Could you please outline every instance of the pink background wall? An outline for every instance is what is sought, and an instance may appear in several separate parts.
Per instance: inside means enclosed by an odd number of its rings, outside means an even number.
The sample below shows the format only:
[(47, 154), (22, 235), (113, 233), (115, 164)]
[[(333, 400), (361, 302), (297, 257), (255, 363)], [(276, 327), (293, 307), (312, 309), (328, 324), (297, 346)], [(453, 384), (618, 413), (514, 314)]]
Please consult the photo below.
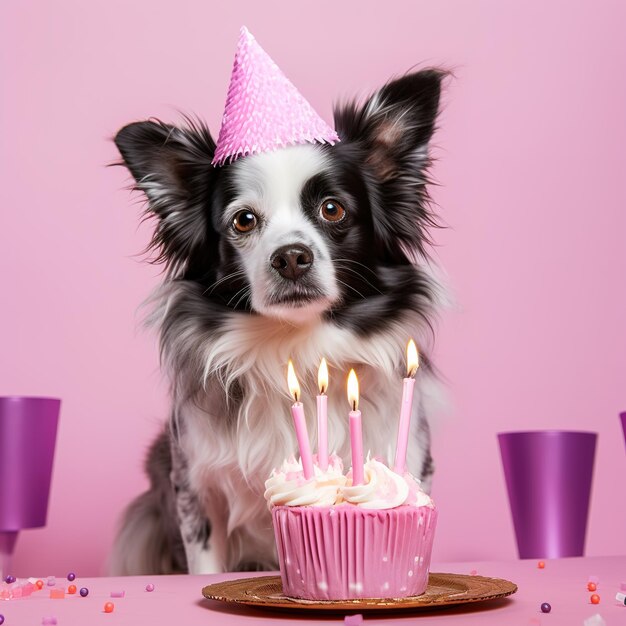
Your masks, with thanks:
[(626, 456), (616, 414), (625, 407), (626, 311), (626, 223), (623, 151), (626, 144), (626, 48), (622, 29), (626, 15), (622, 2), (328, 2), (302, 3), (240, 1), (233, 3), (98, 0), (45, 2), (3, 1), (0, 18), (0, 258), (2, 297), (0, 312), (0, 394), (58, 395), (64, 399), (48, 528), (24, 532), (17, 550), (16, 574), (80, 571), (84, 576), (102, 571), (120, 509), (146, 485), (141, 470), (143, 452), (167, 412), (166, 387), (159, 373), (155, 339), (141, 330), (137, 308), (158, 280), (158, 270), (137, 258), (148, 238), (148, 226), (138, 226), (140, 210), (123, 187), (129, 182), (123, 169), (104, 167), (117, 156), (109, 138), (125, 122), (150, 116), (176, 121), (177, 109), (200, 114), (217, 131), (239, 26), (245, 23), (319, 112), (330, 119), (331, 100), (367, 92), (417, 63), (442, 64), (456, 69), (437, 136), (436, 195), (449, 229), (436, 233), (437, 253), (456, 292), (458, 307), (445, 315), (439, 331), (438, 362), (448, 380), (453, 404), (434, 432), (437, 470), (434, 493), (442, 510), (436, 559), (511, 558), (516, 552), (495, 435), (500, 430), (539, 428), (589, 429), (600, 432), (588, 541), (588, 554), (626, 553), (626, 508), (623, 503)]

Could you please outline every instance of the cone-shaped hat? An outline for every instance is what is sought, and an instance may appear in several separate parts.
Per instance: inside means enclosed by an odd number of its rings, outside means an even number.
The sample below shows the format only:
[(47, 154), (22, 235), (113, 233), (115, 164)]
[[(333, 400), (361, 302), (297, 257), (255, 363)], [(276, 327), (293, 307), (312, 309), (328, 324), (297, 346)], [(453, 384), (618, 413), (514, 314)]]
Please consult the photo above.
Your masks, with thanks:
[(323, 121), (257, 42), (246, 28), (242, 26), (221, 126), (212, 165), (221, 165), (228, 160), (230, 162), (242, 156), (272, 151), (278, 148), (290, 145), (315, 142), (332, 144), (340, 140), (335, 131)]

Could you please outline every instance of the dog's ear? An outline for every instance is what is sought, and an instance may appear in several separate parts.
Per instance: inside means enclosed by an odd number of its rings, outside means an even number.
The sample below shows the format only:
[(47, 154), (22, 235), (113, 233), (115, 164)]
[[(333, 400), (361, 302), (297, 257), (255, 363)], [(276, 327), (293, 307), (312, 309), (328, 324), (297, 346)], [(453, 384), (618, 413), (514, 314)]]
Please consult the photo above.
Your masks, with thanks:
[(343, 142), (347, 149), (356, 146), (361, 157), (364, 172), (378, 188), (380, 199), (385, 206), (372, 206), (375, 227), (386, 253), (395, 258), (393, 251), (398, 249), (398, 243), (405, 244), (405, 248), (416, 249), (423, 253), (427, 236), (426, 229), (435, 222), (428, 208), (427, 179), (426, 172), (430, 163), (429, 146), (438, 113), (442, 80), (447, 74), (434, 68), (409, 74), (390, 82), (373, 95), (361, 106), (354, 102), (335, 110), (335, 127), (342, 141), (336, 146), (340, 151)]
[(335, 110), (335, 125), (340, 138), (345, 141), (358, 142), (367, 150), (366, 161), (376, 176), (383, 182), (402, 174), (403, 167), (420, 165), (421, 161), (427, 157), (427, 146), (432, 136), (439, 105), (441, 83), (444, 73), (438, 70), (425, 70), (404, 76), (389, 83), (370, 97), (362, 106), (352, 103)]
[(158, 220), (150, 247), (158, 252), (156, 262), (165, 262), (170, 269), (178, 269), (206, 236), (208, 224), (207, 204), (212, 183), (216, 173), (211, 164), (215, 148), (215, 144), (207, 128), (202, 123), (189, 121), (185, 127), (181, 128), (154, 121), (143, 121), (127, 125), (118, 132), (114, 140), (126, 166), (136, 181), (134, 188), (145, 193), (148, 201), (147, 214), (156, 216)]

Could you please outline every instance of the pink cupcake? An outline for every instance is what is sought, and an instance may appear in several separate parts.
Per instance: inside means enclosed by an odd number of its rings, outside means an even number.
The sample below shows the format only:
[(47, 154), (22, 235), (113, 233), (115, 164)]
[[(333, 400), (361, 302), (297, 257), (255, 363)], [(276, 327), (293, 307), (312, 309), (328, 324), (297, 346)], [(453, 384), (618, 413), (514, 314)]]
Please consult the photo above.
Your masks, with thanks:
[(426, 590), (437, 514), (431, 499), (421, 490), (417, 481), (408, 474), (401, 476), (377, 460), (369, 460), (365, 465), (364, 485), (352, 486), (350, 474), (343, 476), (340, 461), (335, 458), (326, 473), (316, 468), (315, 477), (306, 482), (298, 463), (291, 463), (272, 473), (266, 484), (266, 496), (272, 512), (284, 594), (288, 596), (312, 600), (337, 600), (367, 598), (396, 598), (419, 595)]

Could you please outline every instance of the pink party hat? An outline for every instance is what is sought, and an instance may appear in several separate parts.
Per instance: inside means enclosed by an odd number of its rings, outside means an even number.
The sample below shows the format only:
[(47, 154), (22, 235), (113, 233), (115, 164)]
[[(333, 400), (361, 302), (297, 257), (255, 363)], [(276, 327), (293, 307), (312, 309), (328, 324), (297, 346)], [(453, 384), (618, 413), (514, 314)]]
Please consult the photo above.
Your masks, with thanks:
[(283, 73), (246, 28), (242, 27), (237, 49), (221, 127), (212, 164), (216, 166), (233, 161), (242, 156), (272, 151), (284, 146), (306, 143), (328, 143), (333, 144), (339, 140), (337, 133), (326, 124)]

